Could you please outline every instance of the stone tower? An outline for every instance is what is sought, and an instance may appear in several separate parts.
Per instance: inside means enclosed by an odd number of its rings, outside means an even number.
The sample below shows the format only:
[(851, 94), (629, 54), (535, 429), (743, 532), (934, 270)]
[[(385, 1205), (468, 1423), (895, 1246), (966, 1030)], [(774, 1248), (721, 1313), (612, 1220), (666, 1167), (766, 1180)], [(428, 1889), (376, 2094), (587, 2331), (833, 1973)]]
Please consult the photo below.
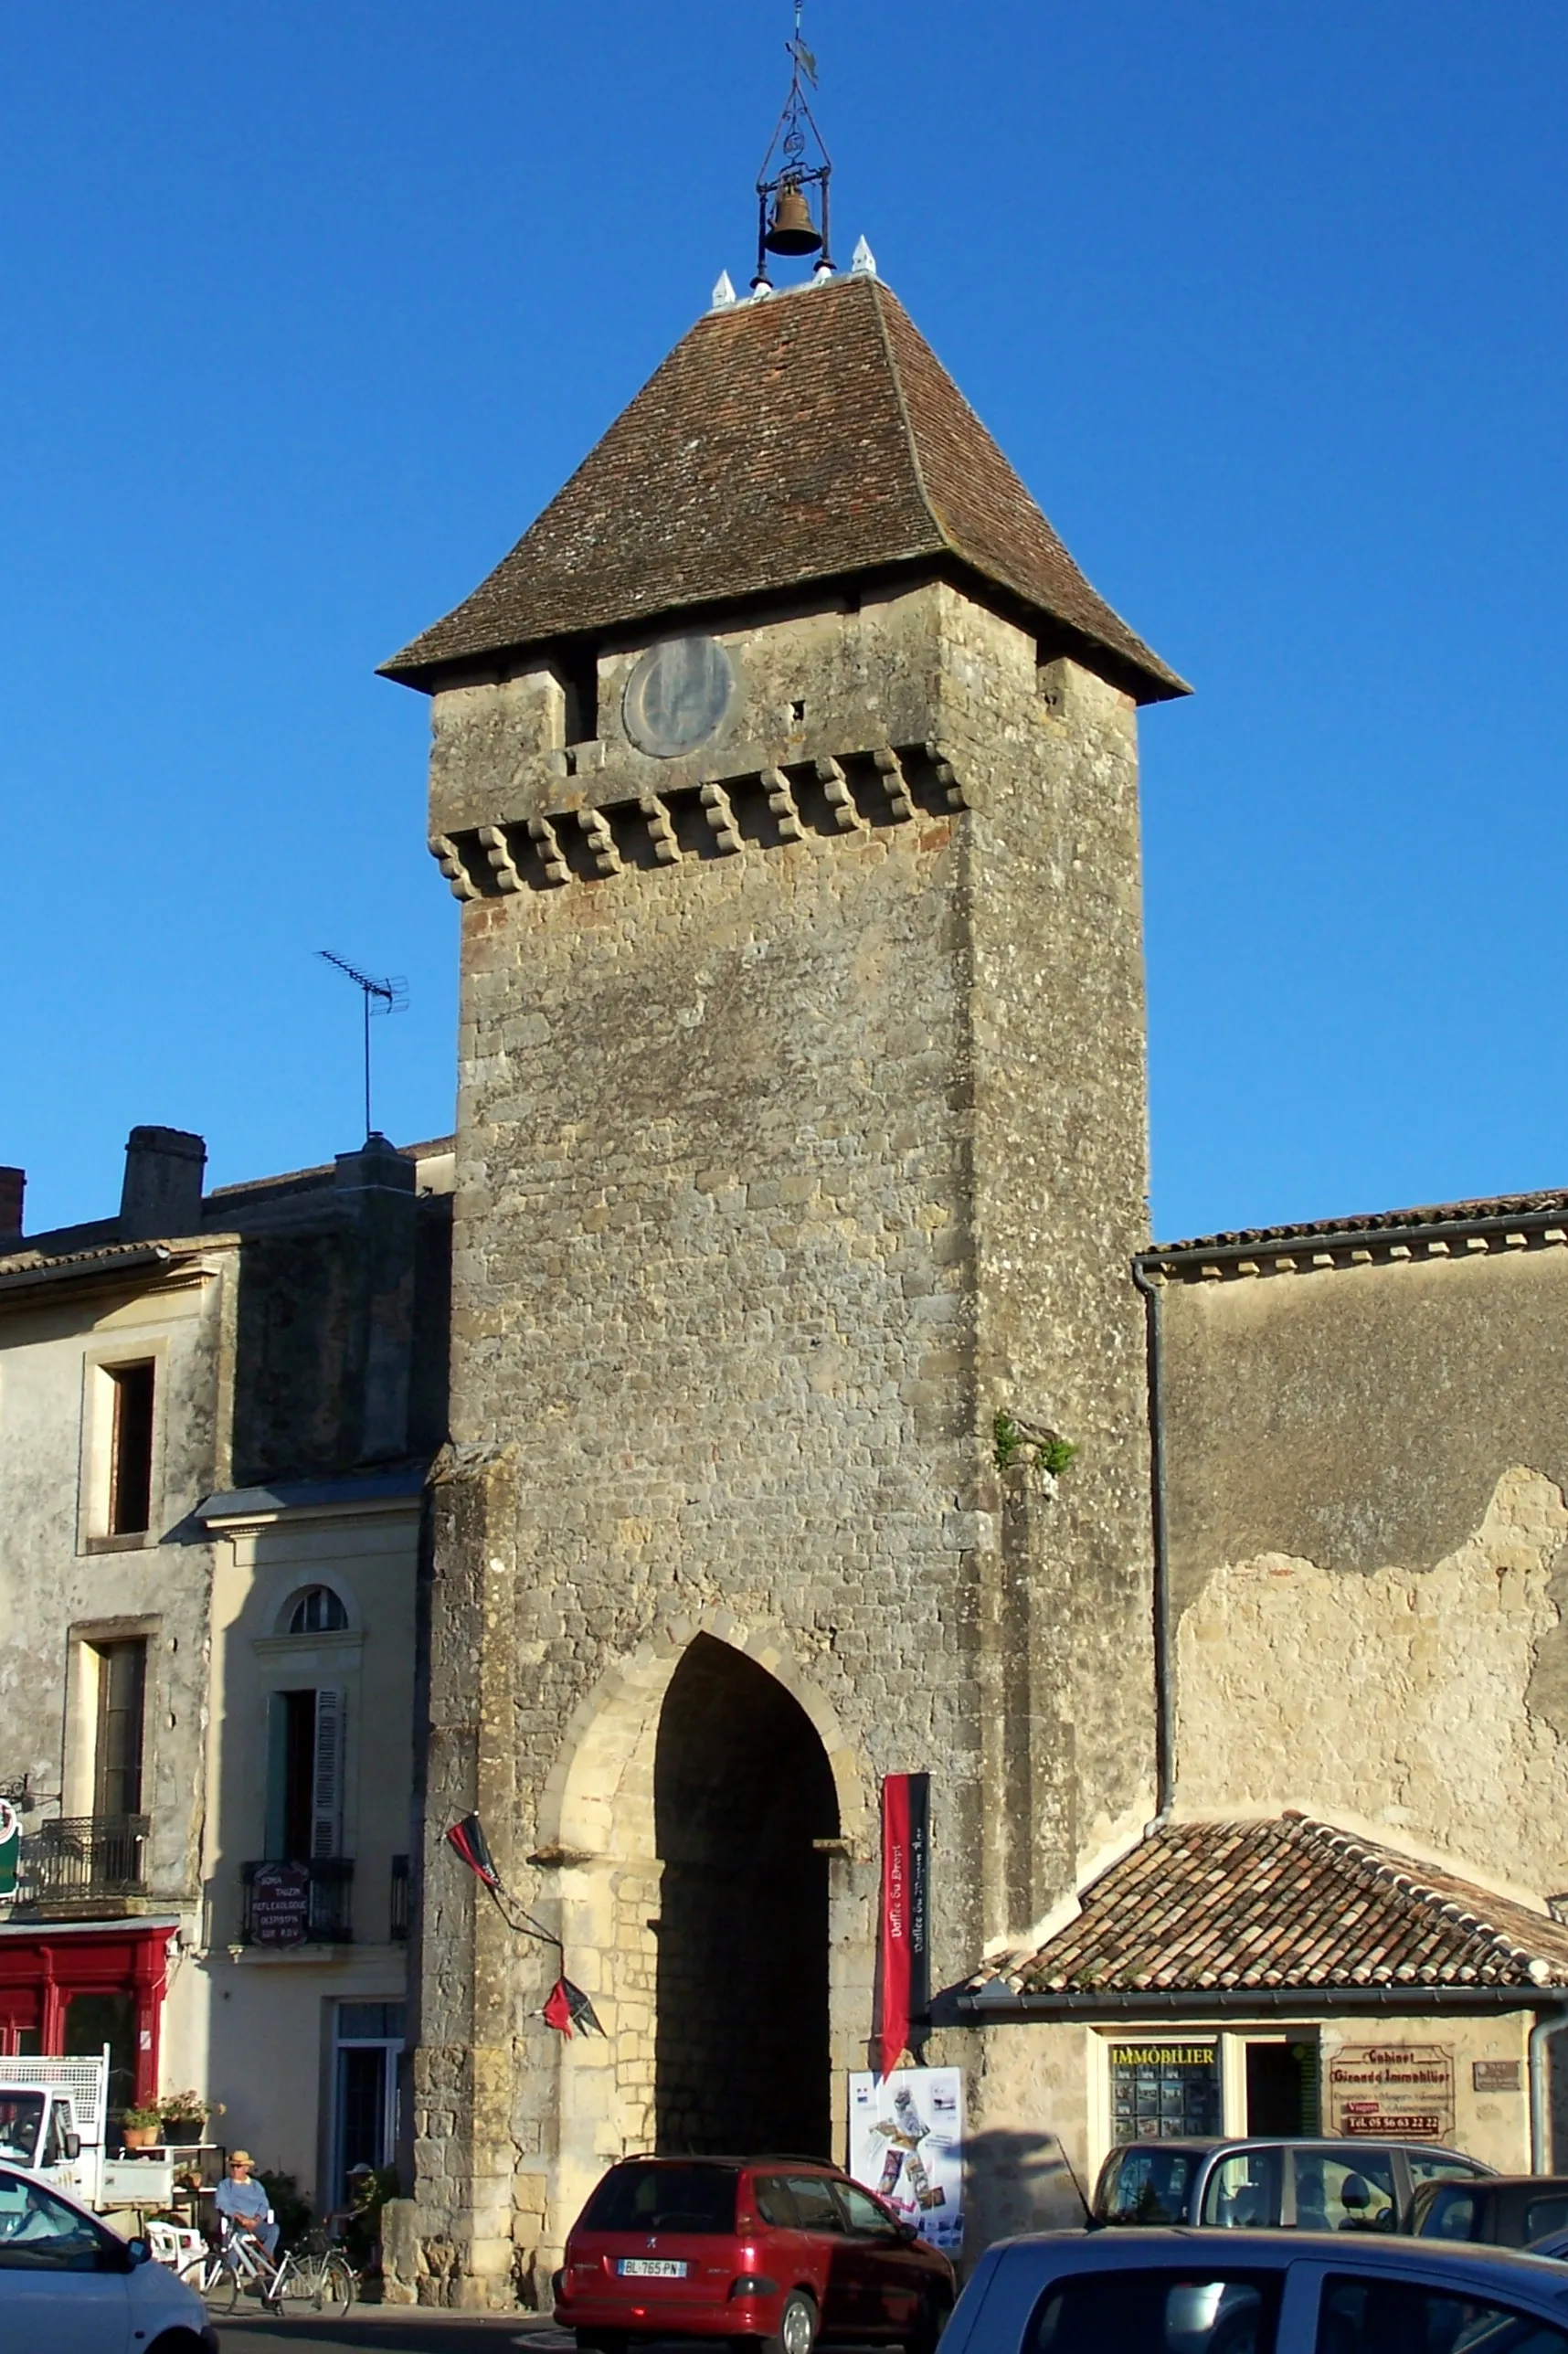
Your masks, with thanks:
[[(859, 274), (717, 310), (695, 324), (495, 573), (386, 668), (432, 696), (431, 844), (463, 908), (451, 1444), (436, 1486), (417, 2160), (425, 2296), (477, 2305), (539, 2286), (596, 2173), (627, 2149), (842, 2147), (844, 2070), (866, 2064), (874, 1955), (879, 1776), (931, 1771), (935, 1982), (1047, 1912), (1085, 1859), (1150, 1808), (1150, 1553), (1142, 1322), (1128, 1262), (1145, 1239), (1146, 1120), (1134, 706), (1183, 688), (1095, 593), (894, 297)], [(440, 1842), (443, 1826), (477, 1805), (508, 1889), (554, 1932), (608, 2035), (566, 2041), (539, 2018), (557, 1955), (509, 1929)], [(1054, 1494), (996, 1463), (998, 1413), (1063, 1434), (1079, 1451)]]

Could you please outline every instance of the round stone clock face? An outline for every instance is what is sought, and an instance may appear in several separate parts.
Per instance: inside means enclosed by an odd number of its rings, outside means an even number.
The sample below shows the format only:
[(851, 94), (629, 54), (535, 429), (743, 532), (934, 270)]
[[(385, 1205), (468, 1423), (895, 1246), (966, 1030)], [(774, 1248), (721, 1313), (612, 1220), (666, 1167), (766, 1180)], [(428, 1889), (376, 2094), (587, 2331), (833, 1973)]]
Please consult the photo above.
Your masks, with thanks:
[(713, 734), (726, 717), (735, 692), (735, 673), (724, 648), (709, 637), (689, 636), (666, 642), (649, 650), (638, 662), (624, 689), (622, 711), (627, 736), (639, 749), (654, 758), (671, 758), (691, 750)]

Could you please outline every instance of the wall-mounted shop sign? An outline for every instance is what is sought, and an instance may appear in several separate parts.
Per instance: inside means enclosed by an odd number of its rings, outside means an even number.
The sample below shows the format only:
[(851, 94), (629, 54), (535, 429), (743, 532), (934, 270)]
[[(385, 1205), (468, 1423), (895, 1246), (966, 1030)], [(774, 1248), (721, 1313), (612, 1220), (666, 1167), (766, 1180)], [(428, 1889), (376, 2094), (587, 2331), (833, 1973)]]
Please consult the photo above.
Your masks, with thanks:
[(302, 1942), (308, 1934), (310, 1908), (310, 1871), (305, 1864), (291, 1862), (269, 1862), (258, 1866), (251, 1880), (249, 1909), (250, 1938), (257, 1945), (286, 1945)]
[(1329, 2135), (1449, 2142), (1455, 2130), (1455, 2069), (1453, 2049), (1442, 2045), (1343, 2045), (1329, 2057), (1326, 2069)]

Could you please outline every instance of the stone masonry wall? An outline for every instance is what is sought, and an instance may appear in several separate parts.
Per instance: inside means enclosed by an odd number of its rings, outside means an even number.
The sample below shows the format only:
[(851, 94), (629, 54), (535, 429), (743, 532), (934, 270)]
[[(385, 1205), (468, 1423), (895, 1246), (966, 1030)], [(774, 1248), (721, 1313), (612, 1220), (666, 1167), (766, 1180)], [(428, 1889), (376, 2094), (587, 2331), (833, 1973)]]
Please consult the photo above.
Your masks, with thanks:
[[(432, 1728), (420, 2086), (421, 2296), (496, 2303), (543, 2274), (596, 2169), (648, 2135), (652, 2060), (652, 1747), (663, 1689), (695, 1630), (732, 1642), (789, 1686), (824, 1739), (847, 1845), (831, 1870), (834, 2071), (863, 2062), (869, 2023), (877, 1777), (905, 1767), (934, 1771), (936, 1973), (949, 1979), (1062, 1893), (1084, 1851), (1148, 1805), (1149, 1562), (1140, 1315), (1125, 1267), (1143, 1232), (1143, 1118), (1132, 707), (1066, 663), (1039, 676), (1029, 636), (939, 586), (720, 634), (744, 685), (735, 716), (688, 761), (647, 760), (620, 733), (618, 689), (637, 649), (600, 657), (599, 745), (568, 763), (552, 739), (559, 711), (543, 676), (455, 689), (436, 701), (432, 826), (465, 910), (452, 1339), (454, 1463), (507, 1458), (506, 1480), (476, 1470), (438, 1530), (432, 1605)], [(479, 1801), (513, 1886), (564, 1935), (567, 1970), (593, 1997), (609, 2041), (564, 2044), (537, 2020), (552, 1953), (492, 1934), (434, 1840), (444, 1819)], [(1001, 1405), (1058, 1427), (1082, 1447), (1057, 1496), (1003, 1507), (991, 1430)]]

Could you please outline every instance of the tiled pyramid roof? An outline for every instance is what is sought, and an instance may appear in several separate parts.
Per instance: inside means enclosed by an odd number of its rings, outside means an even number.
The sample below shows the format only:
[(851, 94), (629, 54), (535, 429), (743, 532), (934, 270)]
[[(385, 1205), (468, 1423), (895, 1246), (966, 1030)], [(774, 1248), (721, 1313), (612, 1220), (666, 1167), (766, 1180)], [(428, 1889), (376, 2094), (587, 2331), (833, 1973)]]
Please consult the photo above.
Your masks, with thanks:
[(707, 314), (691, 328), (514, 549), (468, 599), (382, 666), (388, 676), (427, 686), (444, 666), (553, 640), (923, 560), (954, 560), (1055, 623), (1142, 702), (1185, 693), (1182, 683), (1099, 598), (893, 294), (874, 278), (849, 276)]
[(983, 1976), (1017, 1994), (1380, 1987), (1470, 1988), (1568, 1984), (1568, 1926), (1447, 1872), (1289, 1812), (1268, 1821), (1166, 1824), (1085, 1892), (1080, 1914), (1033, 1955), (1008, 1956)]

